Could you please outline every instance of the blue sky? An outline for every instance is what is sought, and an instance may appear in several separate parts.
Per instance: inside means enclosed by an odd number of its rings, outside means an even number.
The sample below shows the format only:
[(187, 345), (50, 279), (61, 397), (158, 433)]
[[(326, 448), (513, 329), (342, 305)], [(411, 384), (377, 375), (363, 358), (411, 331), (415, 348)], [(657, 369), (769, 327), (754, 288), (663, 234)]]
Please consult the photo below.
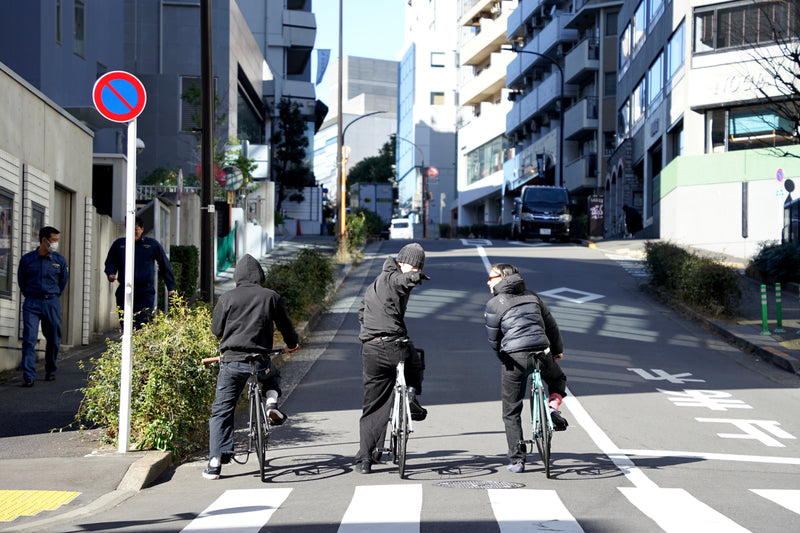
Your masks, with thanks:
[[(343, 0), (343, 55), (388, 60), (396, 60), (403, 43), (403, 23), (406, 0)], [(338, 58), (338, 42), (339, 0), (313, 0), (312, 9), (316, 17), (317, 31), (312, 63), (312, 82), (316, 82), (317, 72), (317, 49), (331, 49), (331, 55), (328, 68), (321, 84), (317, 86), (317, 97), (324, 102), (328, 100), (329, 91), (328, 84), (329, 74)]]

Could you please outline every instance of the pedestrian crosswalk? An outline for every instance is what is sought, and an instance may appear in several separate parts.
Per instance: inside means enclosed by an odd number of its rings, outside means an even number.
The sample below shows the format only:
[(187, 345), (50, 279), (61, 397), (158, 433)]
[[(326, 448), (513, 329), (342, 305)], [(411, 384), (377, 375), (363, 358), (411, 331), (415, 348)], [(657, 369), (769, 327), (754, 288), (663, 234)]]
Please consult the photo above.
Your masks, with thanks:
[(643, 280), (648, 279), (650, 275), (646, 267), (646, 262), (642, 260), (633, 259), (630, 255), (620, 254), (606, 253), (605, 256), (610, 259), (616, 262), (627, 272), (634, 277)]
[[(340, 516), (339, 533), (385, 532), (392, 533), (419, 533), (423, 519), (423, 498), (429, 488), (421, 484), (404, 484), (356, 486), (349, 503)], [(718, 533), (745, 533), (749, 530), (683, 489), (620, 487), (618, 489), (632, 506), (649, 519), (647, 530), (671, 533), (713, 532)], [(501, 533), (544, 531), (567, 533), (582, 533), (581, 519), (569, 510), (569, 502), (563, 501), (556, 490), (513, 488), (509, 489), (481, 489), (482, 496)], [(314, 502), (290, 501), (293, 497), (302, 500), (303, 496), (292, 488), (267, 488), (259, 489), (227, 490), (184, 528), (185, 532), (208, 531), (238, 533), (257, 533), (265, 527), (276, 512), (285, 504), (291, 507), (314, 505)], [(775, 510), (783, 508), (800, 515), (800, 490), (751, 489), (744, 494), (757, 495), (775, 505)], [(435, 517), (437, 506), (447, 506), (447, 500), (434, 497), (426, 503), (426, 512)]]

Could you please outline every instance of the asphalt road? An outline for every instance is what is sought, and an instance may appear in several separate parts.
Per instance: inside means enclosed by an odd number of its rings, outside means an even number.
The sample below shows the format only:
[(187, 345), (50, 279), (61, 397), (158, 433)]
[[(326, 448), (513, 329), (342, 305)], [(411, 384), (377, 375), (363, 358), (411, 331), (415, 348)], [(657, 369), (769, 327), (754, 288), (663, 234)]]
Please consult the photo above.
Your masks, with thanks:
[[(635, 265), (622, 265), (607, 251), (566, 244), (439, 240), (422, 243), (428, 252), (425, 270), (433, 279), (413, 291), (406, 318), (412, 340), (426, 351), (427, 371), (421, 402), (429, 409), (428, 420), (414, 425), (405, 480), (400, 480), (393, 465), (377, 465), (370, 476), (353, 471), (361, 396), (361, 372), (356, 312), (366, 285), (378, 272), (386, 256), (397, 251), (405, 242), (387, 241), (353, 271), (340, 290), (339, 299), (317, 326), (314, 336), (283, 370), (291, 389), (283, 405), (291, 420), (275, 431), (268, 483), (259, 482), (256, 461), (223, 467), (223, 478), (214, 482), (201, 479), (204, 459), (182, 464), (122, 505), (53, 531), (302, 531), (456, 531), (460, 533), (494, 531), (677, 532), (791, 532), (800, 528), (800, 418), (800, 378), (761, 364), (639, 291)], [(483, 322), (488, 264), (501, 261), (517, 264), (531, 289), (541, 293), (560, 325), (566, 346), (564, 363), (570, 394), (562, 411), (571, 423), (568, 431), (554, 435), (552, 478), (546, 479), (535, 454), (529, 456), (524, 474), (507, 472), (499, 396), (499, 364), (488, 349)]]

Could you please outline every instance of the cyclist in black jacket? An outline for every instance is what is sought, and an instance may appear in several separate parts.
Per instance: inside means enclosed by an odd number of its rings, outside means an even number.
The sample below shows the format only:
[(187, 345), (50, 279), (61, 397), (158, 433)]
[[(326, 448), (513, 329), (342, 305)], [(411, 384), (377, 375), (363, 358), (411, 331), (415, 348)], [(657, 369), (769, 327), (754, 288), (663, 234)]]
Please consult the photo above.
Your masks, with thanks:
[(266, 355), (273, 347), (273, 321), (281, 333), (290, 353), (299, 349), (298, 338), (281, 297), (274, 291), (263, 287), (265, 276), (260, 263), (248, 253), (237, 262), (234, 274), (236, 288), (221, 295), (213, 311), (211, 329), (212, 333), (220, 338), (220, 368), (217, 380), (216, 394), (209, 423), (209, 464), (202, 476), (208, 479), (218, 479), (221, 472), (221, 465), (229, 462), (233, 452), (233, 436), (234, 412), (237, 401), (251, 374), (250, 364), (244, 360), (248, 354), (265, 354), (266, 361), (259, 363), (259, 380), (266, 396), (267, 414), (275, 425), (281, 425), (287, 417), (277, 408), (277, 399), (280, 395), (280, 372)]
[(357, 454), (358, 472), (364, 474), (371, 473), (371, 463), (380, 461), (380, 453), (375, 450), (384, 439), (390, 414), (392, 396), (397, 364), (401, 359), (405, 361), (405, 376), (409, 391), (411, 418), (415, 420), (424, 420), (428, 412), (417, 402), (416, 395), (421, 393), (424, 366), (419, 355), (408, 338), (404, 317), (411, 290), (424, 279), (429, 280), (428, 276), (422, 273), (425, 257), (424, 249), (416, 242), (403, 247), (394, 258), (390, 257), (385, 260), (382, 271), (369, 286), (361, 303), (359, 315), (364, 392), (362, 414), (360, 421), (360, 448)]
[(498, 263), (492, 265), (487, 285), (494, 296), (486, 305), (485, 322), (490, 345), (503, 365), (501, 381), (503, 417), (508, 446), (509, 470), (516, 473), (524, 471), (525, 451), (521, 423), (522, 404), (527, 388), (528, 377), (534, 369), (533, 353), (547, 351), (546, 357), (541, 358), (540, 369), (543, 381), (547, 384), (551, 417), (556, 431), (566, 430), (568, 423), (558, 410), (562, 399), (566, 394), (566, 377), (556, 361), (562, 359), (564, 347), (557, 323), (540, 297), (525, 287), (525, 283), (517, 268), (510, 264)]

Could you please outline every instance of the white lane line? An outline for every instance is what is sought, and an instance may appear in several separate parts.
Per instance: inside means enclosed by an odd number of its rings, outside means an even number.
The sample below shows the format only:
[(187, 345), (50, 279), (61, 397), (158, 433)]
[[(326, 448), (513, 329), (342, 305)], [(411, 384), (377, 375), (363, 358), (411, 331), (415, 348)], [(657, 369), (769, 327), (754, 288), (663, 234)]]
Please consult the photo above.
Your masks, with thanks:
[(691, 452), (664, 450), (630, 449), (621, 449), (620, 452), (629, 456), (652, 457), (670, 457), (689, 458), (737, 462), (744, 462), (774, 464), (800, 465), (800, 458), (750, 455), (727, 454), (707, 452)]
[(187, 532), (198, 531), (212, 531), (216, 533), (258, 533), (275, 512), (286, 499), (292, 490), (290, 487), (283, 489), (251, 489), (227, 490), (181, 531)]
[(487, 254), (482, 246), (476, 246), (476, 250), (481, 258), (488, 275), (491, 271), (491, 263), (488, 258)]
[(751, 489), (751, 491), (760, 496), (776, 503), (797, 514), (800, 514), (800, 490), (783, 489)]
[(707, 505), (693, 497), (683, 489), (618, 487), (627, 499), (643, 512), (667, 533), (749, 533), (749, 531)]
[(538, 531), (569, 533), (583, 533), (582, 528), (564, 505), (554, 490), (510, 489), (489, 489), (488, 492), (493, 512), (501, 533), (510, 533)]
[(591, 417), (571, 391), (567, 389), (568, 396), (564, 398), (564, 402), (568, 407), (571, 413), (578, 423), (586, 431), (597, 446), (617, 467), (635, 487), (655, 489), (657, 485), (646, 476), (610, 439)]
[(409, 485), (356, 486), (354, 495), (338, 529), (339, 533), (354, 533), (379, 531), (383, 533), (419, 533), (422, 501), (422, 486), (419, 484)]

